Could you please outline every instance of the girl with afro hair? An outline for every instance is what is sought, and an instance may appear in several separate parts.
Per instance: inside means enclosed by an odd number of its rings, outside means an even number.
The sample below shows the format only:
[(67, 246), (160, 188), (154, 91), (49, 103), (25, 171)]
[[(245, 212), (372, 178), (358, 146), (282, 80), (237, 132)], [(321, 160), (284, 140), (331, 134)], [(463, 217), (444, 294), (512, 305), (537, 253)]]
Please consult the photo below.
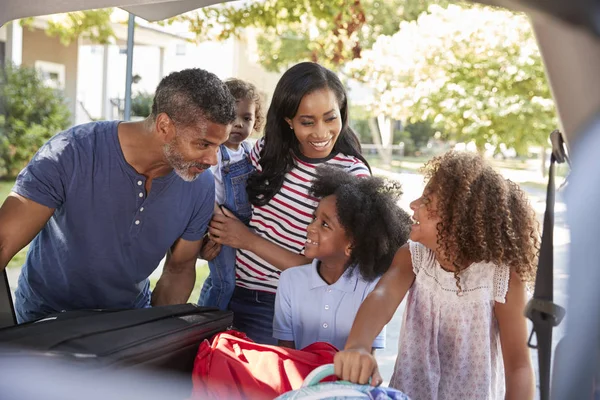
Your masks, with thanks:
[[(375, 287), (377, 280), (390, 266), (395, 253), (408, 239), (411, 223), (409, 215), (397, 205), (401, 192), (399, 183), (375, 177), (356, 177), (337, 167), (324, 166), (317, 168), (317, 178), (312, 182), (311, 195), (321, 199), (308, 228), (305, 246), (305, 256), (313, 259), (312, 263), (288, 269), (281, 273), (276, 297), (273, 335), (282, 346), (300, 349), (318, 341), (327, 342), (341, 349), (347, 340), (354, 318), (363, 300)], [(382, 326), (370, 342), (368, 350), (385, 347), (385, 330)]]
[(360, 383), (381, 384), (376, 361), (370, 352), (373, 339), (388, 322), (408, 291), (405, 317), (400, 338), (398, 355), (390, 386), (403, 391), (412, 399), (534, 399), (534, 376), (527, 341), (527, 327), (524, 312), (526, 301), (526, 286), (533, 284), (539, 245), (539, 231), (534, 212), (522, 190), (515, 184), (501, 176), (478, 155), (465, 152), (450, 152), (430, 161), (424, 168), (428, 182), (421, 197), (411, 203), (413, 223), (408, 244), (398, 250), (390, 267), (360, 308), (343, 352), (337, 354), (335, 360), (336, 373), (340, 378)]

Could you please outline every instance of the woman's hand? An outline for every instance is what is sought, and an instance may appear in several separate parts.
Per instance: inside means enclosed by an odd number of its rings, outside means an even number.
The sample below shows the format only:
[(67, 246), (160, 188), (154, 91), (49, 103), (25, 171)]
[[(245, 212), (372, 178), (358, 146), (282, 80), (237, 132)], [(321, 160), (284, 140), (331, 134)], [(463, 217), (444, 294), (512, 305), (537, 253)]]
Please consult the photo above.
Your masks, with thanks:
[(223, 214), (215, 213), (209, 225), (208, 231), (212, 241), (221, 245), (226, 245), (238, 249), (248, 250), (251, 242), (255, 235), (252, 231), (231, 212), (225, 208), (222, 209)]
[(354, 383), (363, 384), (369, 383), (369, 378), (371, 386), (378, 386), (382, 383), (382, 379), (378, 371), (377, 361), (370, 351), (365, 349), (349, 349), (340, 352), (335, 355), (334, 360), (335, 373), (340, 379)]

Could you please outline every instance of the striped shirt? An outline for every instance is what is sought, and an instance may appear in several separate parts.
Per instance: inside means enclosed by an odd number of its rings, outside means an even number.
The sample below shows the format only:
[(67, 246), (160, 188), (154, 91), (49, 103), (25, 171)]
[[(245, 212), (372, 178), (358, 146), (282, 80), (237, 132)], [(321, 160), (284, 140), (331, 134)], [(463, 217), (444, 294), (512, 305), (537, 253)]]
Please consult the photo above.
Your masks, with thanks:
[[(370, 172), (365, 164), (357, 158), (339, 153), (332, 153), (329, 157), (322, 159), (310, 159), (300, 156), (295, 156), (295, 166), (286, 175), (281, 189), (263, 206), (253, 206), (253, 214), (249, 225), (255, 233), (289, 251), (299, 254), (304, 254), (305, 243), (307, 234), (307, 227), (311, 222), (319, 200), (309, 195), (310, 184), (316, 175), (315, 167), (323, 164), (340, 166), (350, 173), (357, 176), (369, 176)], [(236, 285), (248, 289), (276, 293), (279, 277), (281, 271), (250, 251), (238, 249), (236, 259)], [(259, 164), (260, 152), (264, 144), (264, 139), (259, 139), (251, 152), (251, 162), (258, 171), (262, 171)]]

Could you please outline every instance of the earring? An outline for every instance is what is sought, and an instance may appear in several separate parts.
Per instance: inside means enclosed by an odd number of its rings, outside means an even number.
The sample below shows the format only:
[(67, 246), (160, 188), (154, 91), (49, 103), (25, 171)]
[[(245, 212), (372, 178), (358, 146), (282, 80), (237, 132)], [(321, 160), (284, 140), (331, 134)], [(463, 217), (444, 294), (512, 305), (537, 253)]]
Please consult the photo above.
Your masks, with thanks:
[(293, 126), (291, 125), (290, 124), (290, 129), (293, 130)]

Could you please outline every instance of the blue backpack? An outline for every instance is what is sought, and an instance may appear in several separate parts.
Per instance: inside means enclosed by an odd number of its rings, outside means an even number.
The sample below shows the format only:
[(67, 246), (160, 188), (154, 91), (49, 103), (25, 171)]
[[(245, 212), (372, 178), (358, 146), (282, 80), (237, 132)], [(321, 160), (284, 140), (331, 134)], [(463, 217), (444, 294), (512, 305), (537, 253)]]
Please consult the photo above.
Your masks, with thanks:
[(328, 364), (317, 368), (310, 373), (306, 378), (301, 388), (296, 390), (285, 393), (274, 400), (335, 400), (339, 399), (348, 400), (352, 399), (361, 400), (369, 399), (374, 400), (410, 400), (408, 396), (398, 390), (386, 387), (375, 387), (368, 385), (353, 384), (344, 381), (319, 383), (324, 379), (334, 375), (334, 368), (333, 364)]

